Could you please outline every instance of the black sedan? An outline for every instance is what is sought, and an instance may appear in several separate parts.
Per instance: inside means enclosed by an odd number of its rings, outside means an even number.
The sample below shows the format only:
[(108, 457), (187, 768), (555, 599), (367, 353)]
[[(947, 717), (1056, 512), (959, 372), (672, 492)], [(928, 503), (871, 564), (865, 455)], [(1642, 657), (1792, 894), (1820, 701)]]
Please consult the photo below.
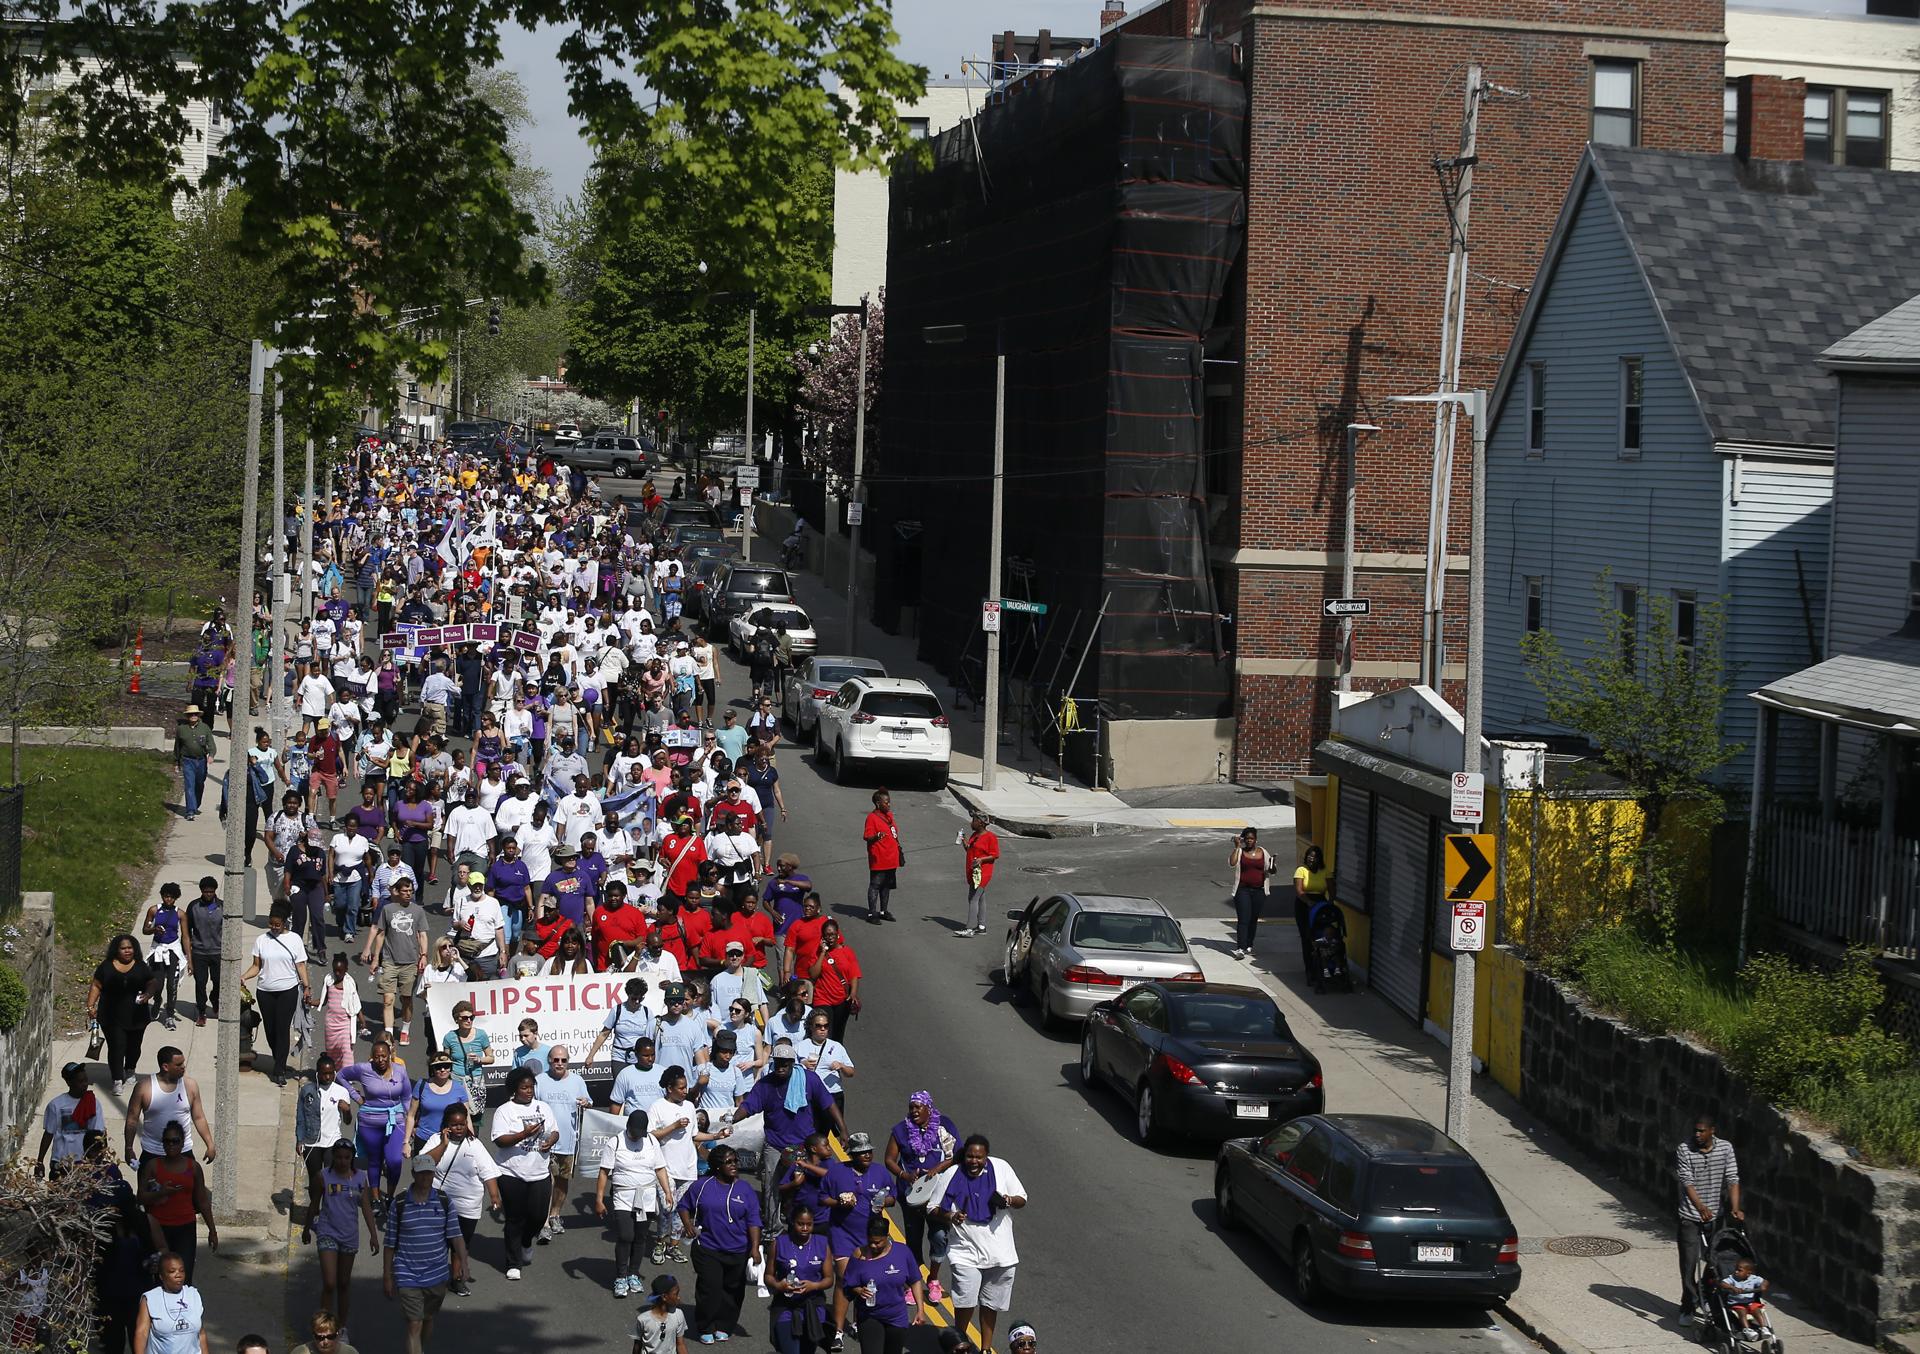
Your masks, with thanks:
[(1511, 1297), (1520, 1282), (1517, 1233), (1489, 1178), (1467, 1151), (1429, 1123), (1409, 1118), (1362, 1115), (1317, 1115), (1291, 1121), (1260, 1137), (1229, 1141), (1218, 1152), (1215, 1179), (1215, 1204), (1221, 1224), (1256, 1231), (1291, 1262), (1299, 1301), (1312, 1305), (1328, 1297), (1452, 1299), (1487, 1305)]
[(1145, 982), (1091, 1008), (1084, 1030), (1080, 1062), (1081, 1079), (1089, 1088), (1107, 1081), (1134, 1103), (1137, 1136), (1149, 1146), (1172, 1134), (1219, 1139), (1322, 1110), (1325, 1101), (1320, 1063), (1295, 1041), (1280, 1010), (1265, 992), (1255, 988), (1202, 982)]

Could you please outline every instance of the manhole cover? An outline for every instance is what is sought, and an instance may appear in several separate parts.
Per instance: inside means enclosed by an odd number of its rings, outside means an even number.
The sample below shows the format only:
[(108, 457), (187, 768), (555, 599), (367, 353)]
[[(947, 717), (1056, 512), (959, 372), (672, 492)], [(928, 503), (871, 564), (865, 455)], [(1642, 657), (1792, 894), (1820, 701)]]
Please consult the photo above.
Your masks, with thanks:
[(1547, 1251), (1569, 1257), (1588, 1258), (1608, 1257), (1622, 1254), (1631, 1249), (1627, 1243), (1615, 1238), (1600, 1236), (1570, 1236), (1549, 1239), (1543, 1243)]
[(1029, 865), (1022, 867), (1024, 873), (1047, 876), (1062, 875), (1074, 872), (1073, 867), (1068, 867), (1045, 865)]

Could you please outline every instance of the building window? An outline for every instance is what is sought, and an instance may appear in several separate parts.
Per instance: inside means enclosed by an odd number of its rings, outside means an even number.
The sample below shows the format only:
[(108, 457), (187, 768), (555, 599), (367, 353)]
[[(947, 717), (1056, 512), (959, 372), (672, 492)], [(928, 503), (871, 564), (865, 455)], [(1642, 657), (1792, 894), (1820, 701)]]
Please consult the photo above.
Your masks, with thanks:
[(1620, 631), (1620, 656), (1622, 664), (1628, 673), (1637, 673), (1637, 636), (1639, 617), (1640, 587), (1634, 584), (1617, 584), (1616, 589), (1616, 609), (1619, 615)]
[(1623, 458), (1636, 459), (1640, 453), (1642, 441), (1643, 413), (1643, 358), (1636, 357), (1622, 357), (1620, 364), (1620, 454)]
[(930, 135), (930, 119), (922, 117), (909, 117), (900, 119), (902, 128), (911, 139), (926, 140)]
[(1691, 664), (1696, 638), (1697, 610), (1697, 594), (1691, 590), (1674, 590), (1672, 594), (1672, 615), (1675, 649), (1678, 656)]
[(1888, 119), (1890, 99), (1887, 91), (1809, 86), (1805, 98), (1803, 154), (1807, 161), (1877, 168), (1887, 168), (1889, 136)]
[(1543, 627), (1544, 581), (1542, 576), (1527, 576), (1525, 580), (1525, 631), (1529, 634), (1538, 633)]
[(1599, 145), (1633, 146), (1638, 145), (1638, 122), (1639, 62), (1612, 60), (1595, 60), (1592, 73), (1592, 116), (1591, 141)]
[(1546, 412), (1544, 363), (1530, 363), (1527, 368), (1526, 392), (1528, 413), (1526, 454), (1530, 457), (1539, 457), (1544, 455), (1544, 433)]
[(1738, 147), (1738, 128), (1739, 98), (1737, 81), (1727, 79), (1723, 94), (1723, 153), (1734, 154)]

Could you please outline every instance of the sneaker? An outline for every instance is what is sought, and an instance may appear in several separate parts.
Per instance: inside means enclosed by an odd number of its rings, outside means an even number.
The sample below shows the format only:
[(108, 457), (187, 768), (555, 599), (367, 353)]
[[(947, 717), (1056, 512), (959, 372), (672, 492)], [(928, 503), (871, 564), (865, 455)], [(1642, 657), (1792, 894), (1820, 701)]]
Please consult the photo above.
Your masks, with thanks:
[(651, 1266), (658, 1269), (668, 1263), (667, 1255), (664, 1249), (655, 1247), (649, 1257)]
[(707, 1333), (703, 1333), (698, 1336), (698, 1342), (704, 1345), (710, 1345), (715, 1343), (715, 1335), (711, 1332)]
[(552, 1235), (559, 1236), (566, 1230), (564, 1220), (561, 1216), (557, 1214), (550, 1218), (547, 1224), (547, 1228)]
[(714, 1332), (714, 1339), (718, 1342), (725, 1342), (729, 1341), (731, 1337), (731, 1332), (724, 1330)]
[(937, 1280), (932, 1280), (927, 1287), (927, 1295), (930, 1303), (938, 1304), (944, 1300), (945, 1296), (942, 1284)]
[(519, 1266), (508, 1267), (505, 1277), (508, 1281), (518, 1281), (523, 1277)]
[(615, 1279), (613, 1285), (613, 1296), (617, 1299), (625, 1299), (629, 1294), (629, 1281), (627, 1277), (621, 1276)]
[(450, 1285), (450, 1292), (455, 1296), (464, 1298), (472, 1296), (471, 1287), (463, 1281), (456, 1281)]

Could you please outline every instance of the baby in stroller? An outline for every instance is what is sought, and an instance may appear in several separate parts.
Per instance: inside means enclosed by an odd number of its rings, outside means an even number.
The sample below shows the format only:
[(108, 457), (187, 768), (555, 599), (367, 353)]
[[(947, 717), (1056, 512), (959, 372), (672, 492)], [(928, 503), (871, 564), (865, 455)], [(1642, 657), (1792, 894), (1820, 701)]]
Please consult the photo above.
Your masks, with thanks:
[(1344, 917), (1339, 907), (1330, 900), (1321, 899), (1308, 915), (1307, 930), (1311, 952), (1310, 983), (1315, 991), (1324, 993), (1332, 987), (1345, 992), (1353, 991), (1348, 965)]
[(1762, 1298), (1770, 1289), (1768, 1282), (1756, 1273), (1753, 1260), (1743, 1256), (1735, 1262), (1732, 1273), (1721, 1280), (1719, 1287), (1721, 1301), (1739, 1324), (1739, 1337), (1745, 1341), (1772, 1341), (1773, 1335)]
[(1715, 1226), (1707, 1240), (1702, 1291), (1712, 1295), (1707, 1342), (1720, 1350), (1757, 1349), (1779, 1354), (1784, 1347), (1772, 1328), (1763, 1296), (1770, 1292), (1769, 1282), (1757, 1273), (1756, 1258), (1744, 1229), (1734, 1225)]

